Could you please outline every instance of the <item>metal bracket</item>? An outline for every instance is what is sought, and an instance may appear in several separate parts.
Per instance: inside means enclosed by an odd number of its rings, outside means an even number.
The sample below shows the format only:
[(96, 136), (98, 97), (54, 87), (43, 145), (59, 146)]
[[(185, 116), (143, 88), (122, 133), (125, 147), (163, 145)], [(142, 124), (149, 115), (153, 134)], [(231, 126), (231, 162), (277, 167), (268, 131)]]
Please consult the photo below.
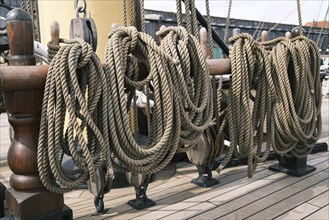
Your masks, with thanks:
[(144, 174), (128, 172), (126, 175), (127, 179), (130, 184), (134, 186), (136, 195), (136, 199), (130, 200), (127, 204), (138, 210), (150, 207), (155, 205), (155, 202), (152, 200), (147, 198), (146, 192), (147, 190), (148, 184), (154, 180), (155, 176), (155, 174)]
[(269, 169), (273, 171), (286, 173), (286, 174), (298, 177), (303, 176), (316, 170), (317, 169), (313, 166), (307, 165), (307, 158), (299, 158), (283, 156), (278, 155), (278, 157), (279, 163), (270, 166)]
[(219, 184), (219, 181), (216, 179), (212, 178), (212, 168), (214, 163), (212, 162), (211, 162), (204, 165), (196, 165), (197, 169), (198, 169), (199, 177), (195, 179), (194, 179), (190, 182), (201, 187), (203, 187), (205, 188), (213, 186)]

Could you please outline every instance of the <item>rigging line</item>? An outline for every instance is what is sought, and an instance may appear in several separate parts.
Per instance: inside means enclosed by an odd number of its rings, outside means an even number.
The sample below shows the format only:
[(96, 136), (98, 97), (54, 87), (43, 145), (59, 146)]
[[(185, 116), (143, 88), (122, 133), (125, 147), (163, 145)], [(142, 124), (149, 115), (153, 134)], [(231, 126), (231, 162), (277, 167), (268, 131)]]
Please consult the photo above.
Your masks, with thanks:
[[(317, 43), (316, 41), (317, 47), (319, 45), (319, 41), (323, 31), (324, 27), (325, 26), (322, 26), (320, 32), (319, 37), (318, 35)], [(327, 20), (328, 12), (329, 12), (329, 8), (328, 6), (324, 19), (325, 22)]]
[[(297, 7), (286, 16), (277, 23), (271, 27), (268, 31), (269, 34), (271, 31), (272, 31), (286, 19), (291, 15), (297, 10)], [(305, 4), (305, 2), (309, 1), (307, 0), (306, 0), (302, 2), (301, 5), (301, 6)], [(256, 41), (260, 40), (261, 37), (260, 37), (256, 39), (258, 40)]]
[(257, 24), (257, 25), (253, 34), (253, 39), (255, 37), (256, 33), (257, 31), (258, 33), (258, 31), (260, 27), (259, 27), (262, 23), (262, 21), (258, 21)]
[(262, 28), (264, 27), (265, 22), (261, 21), (263, 22), (259, 22), (260, 26), (260, 27), (256, 29), (253, 35), (253, 39), (254, 38), (256, 39), (260, 37)]
[(321, 49), (324, 41), (324, 37), (325, 38), (327, 33), (329, 29), (329, 25), (324, 32), (323, 35), (320, 46), (317, 46)]
[[(318, 21), (321, 9), (322, 8), (323, 0), (322, 0), (320, 5), (316, 20), (315, 22), (317, 22)], [(309, 38), (311, 32), (313, 27), (313, 25), (312, 25), (309, 30), (308, 33), (307, 37)]]

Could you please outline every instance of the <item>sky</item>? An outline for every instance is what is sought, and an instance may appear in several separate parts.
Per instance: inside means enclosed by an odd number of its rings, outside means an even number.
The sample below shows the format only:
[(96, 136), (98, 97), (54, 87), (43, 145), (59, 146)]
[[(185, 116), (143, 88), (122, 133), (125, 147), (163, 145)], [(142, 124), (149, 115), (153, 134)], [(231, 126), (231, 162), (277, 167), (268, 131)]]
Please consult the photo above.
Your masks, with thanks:
[[(288, 24), (298, 24), (297, 8), (297, 4), (296, 0), (232, 0), (231, 18), (250, 20), (255, 20)], [(329, 0), (300, 0), (301, 4), (302, 21), (304, 25), (306, 22), (329, 20), (328, 15), (325, 20), (325, 15), (329, 5)], [(157, 10), (174, 12), (176, 11), (175, 0), (145, 0), (145, 8)], [(212, 16), (226, 17), (227, 13), (229, 0), (210, 0), (210, 12)], [(205, 0), (196, 0), (196, 6), (202, 14), (206, 14), (205, 5)]]

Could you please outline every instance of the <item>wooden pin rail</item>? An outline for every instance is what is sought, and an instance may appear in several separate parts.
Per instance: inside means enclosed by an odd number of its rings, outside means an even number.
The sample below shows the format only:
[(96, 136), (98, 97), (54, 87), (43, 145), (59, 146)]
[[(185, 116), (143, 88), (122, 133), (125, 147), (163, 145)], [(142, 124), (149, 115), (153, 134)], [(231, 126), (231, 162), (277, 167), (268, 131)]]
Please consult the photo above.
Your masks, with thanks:
[(216, 75), (223, 75), (230, 74), (231, 72), (231, 64), (230, 59), (226, 58), (228, 59), (207, 59), (206, 61), (207, 67), (208, 65), (209, 74), (213, 76)]
[(6, 190), (5, 194), (8, 210), (13, 217), (19, 219), (73, 219), (72, 212), (64, 203), (63, 195), (51, 192), (45, 189), (41, 181), (38, 173), (37, 160), (37, 151), (44, 86), (48, 69), (48, 66), (36, 66), (33, 54), (33, 37), (32, 22), (27, 12), (21, 9), (15, 9), (7, 14), (7, 26), (9, 47), (12, 55), (9, 59), (9, 66), (2, 66), (0, 69), (0, 89), (2, 90), (6, 109), (10, 116), (8, 120), (14, 130), (14, 137), (9, 149), (7, 159), (8, 165), (12, 172), (10, 179), (11, 188)]

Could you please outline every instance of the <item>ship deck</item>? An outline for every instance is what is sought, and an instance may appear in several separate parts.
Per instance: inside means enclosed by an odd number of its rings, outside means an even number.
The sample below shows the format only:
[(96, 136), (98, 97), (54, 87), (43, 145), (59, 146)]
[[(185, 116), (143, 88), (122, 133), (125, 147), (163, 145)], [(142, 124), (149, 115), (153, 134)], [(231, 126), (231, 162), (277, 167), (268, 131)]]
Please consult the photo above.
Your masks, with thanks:
[[(259, 164), (255, 174), (252, 178), (247, 178), (247, 169), (244, 165), (226, 168), (219, 175), (214, 171), (213, 176), (221, 182), (217, 185), (209, 188), (201, 188), (191, 183), (192, 179), (197, 177), (197, 171), (195, 165), (185, 162), (172, 163), (158, 175), (155, 181), (151, 183), (147, 192), (149, 198), (156, 202), (156, 206), (141, 210), (135, 210), (126, 203), (135, 196), (133, 187), (128, 187), (113, 189), (104, 198), (105, 206), (110, 211), (100, 216), (90, 216), (94, 211), (94, 196), (86, 189), (75, 190), (64, 194), (65, 202), (73, 211), (74, 219), (318, 219), (329, 219), (329, 152), (322, 152), (309, 155), (307, 163), (316, 167), (316, 171), (301, 177), (295, 177), (271, 171), (267, 167), (278, 162), (274, 160)], [(6, 156), (9, 144), (8, 123), (6, 114), (0, 114), (0, 121), (0, 156), (0, 180), (6, 187), (10, 187), (9, 183), (10, 171), (6, 162)], [(320, 141), (329, 144), (329, 98), (325, 97), (322, 106), (323, 129)]]

